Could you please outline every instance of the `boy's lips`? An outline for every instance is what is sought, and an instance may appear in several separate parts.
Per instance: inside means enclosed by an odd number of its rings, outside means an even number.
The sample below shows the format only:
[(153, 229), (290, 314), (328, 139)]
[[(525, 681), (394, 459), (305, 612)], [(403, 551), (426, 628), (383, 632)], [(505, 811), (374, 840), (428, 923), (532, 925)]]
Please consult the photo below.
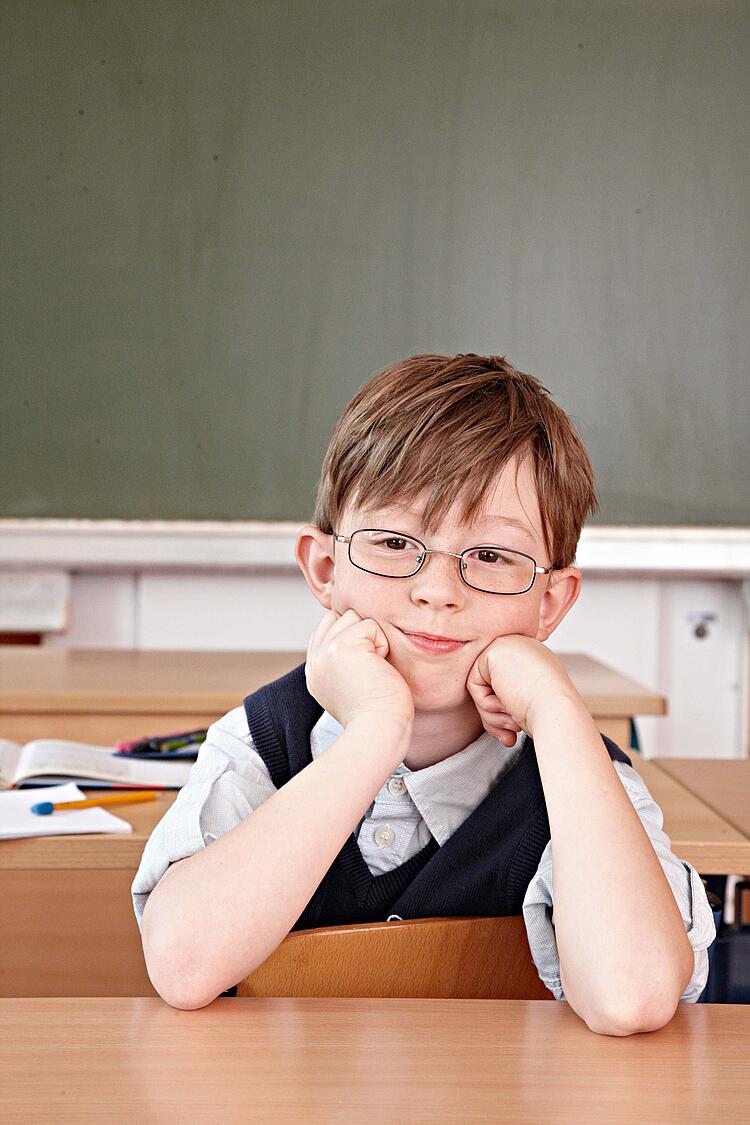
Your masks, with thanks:
[(448, 652), (457, 650), (466, 642), (454, 638), (404, 630), (405, 629), (399, 629), (414, 645), (424, 651), (441, 652)]
[(415, 636), (434, 641), (439, 641), (462, 644), (464, 641), (457, 638), (431, 634), (425, 632), (402, 629), (401, 631), (410, 636)]

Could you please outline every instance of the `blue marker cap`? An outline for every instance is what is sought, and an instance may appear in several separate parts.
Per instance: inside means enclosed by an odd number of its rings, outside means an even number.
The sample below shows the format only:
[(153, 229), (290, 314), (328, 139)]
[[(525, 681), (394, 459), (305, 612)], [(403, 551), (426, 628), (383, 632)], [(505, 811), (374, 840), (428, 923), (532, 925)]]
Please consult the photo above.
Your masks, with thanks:
[(38, 815), (45, 815), (50, 814), (54, 811), (54, 806), (52, 802), (47, 801), (45, 802), (37, 803), (31, 806), (31, 812)]

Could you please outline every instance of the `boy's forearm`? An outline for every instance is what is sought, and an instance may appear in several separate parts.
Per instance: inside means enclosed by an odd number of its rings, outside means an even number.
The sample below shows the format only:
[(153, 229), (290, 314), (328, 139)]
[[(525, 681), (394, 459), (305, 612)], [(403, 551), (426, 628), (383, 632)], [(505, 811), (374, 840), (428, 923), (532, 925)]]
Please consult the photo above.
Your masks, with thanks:
[(346, 840), (388, 776), (407, 755), (412, 727), (364, 720), (354, 720), (323, 754), (301, 771), (230, 832), (168, 870), (149, 896), (144, 912), (142, 930), (145, 957), (153, 984), (167, 1001), (177, 1007), (201, 1007), (249, 973), (271, 953), (294, 925)]
[(647, 834), (613, 767), (594, 723), (579, 698), (563, 698), (535, 716), (533, 734), (550, 823), (552, 846), (555, 931), (565, 998), (593, 1030), (614, 1034), (656, 1029), (670, 1019), (693, 971), (693, 955), (675, 898)]

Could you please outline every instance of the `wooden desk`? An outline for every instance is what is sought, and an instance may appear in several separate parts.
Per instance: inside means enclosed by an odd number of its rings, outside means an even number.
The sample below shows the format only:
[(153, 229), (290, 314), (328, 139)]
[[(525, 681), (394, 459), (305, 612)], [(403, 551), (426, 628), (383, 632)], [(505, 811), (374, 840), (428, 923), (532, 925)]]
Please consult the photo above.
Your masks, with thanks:
[(0, 999), (0, 1071), (8, 1077), (2, 1092), (5, 1120), (126, 1123), (199, 1121), (300, 1123), (467, 1122), (515, 1123), (525, 1121), (578, 1125), (582, 1122), (686, 1124), (743, 1120), (750, 1095), (747, 1043), (750, 1039), (750, 1005), (680, 1005), (673, 1021), (660, 1031), (620, 1038), (593, 1034), (566, 1004), (535, 1001), (390, 1000), (218, 1000), (204, 1010), (179, 1011), (151, 998)]
[(0, 737), (23, 743), (35, 738), (66, 738), (106, 745), (124, 739), (206, 726), (241, 702), (246, 695), (288, 671), (304, 660), (303, 652), (213, 652), (67, 649), (20, 646), (0, 647)]
[[(144, 967), (140, 937), (133, 913), (130, 889), (147, 838), (176, 796), (172, 792), (147, 805), (122, 807), (117, 813), (134, 824), (134, 834), (57, 837), (0, 841), (0, 950), (0, 996), (155, 996)], [(19, 646), (0, 652), (0, 736), (26, 742), (33, 737), (66, 737), (101, 742), (205, 725), (241, 702), (244, 695), (302, 662), (303, 653), (212, 653), (31, 649)], [(563, 656), (566, 667), (602, 730), (627, 747), (630, 715), (665, 712), (665, 700), (584, 655)]]
[[(0, 646), (0, 737), (20, 742), (42, 737), (67, 738), (105, 744), (127, 738), (205, 726), (240, 703), (247, 694), (304, 661), (304, 652), (215, 652), (100, 650)], [(636, 715), (666, 713), (666, 699), (583, 654), (565, 654), (562, 660), (601, 730), (626, 748), (630, 739), (630, 718)]]
[[(177, 795), (169, 791), (150, 803), (118, 807), (117, 815), (129, 821), (135, 830), (129, 835), (112, 834), (44, 837), (0, 841), (0, 996), (156, 996), (145, 969), (139, 930), (134, 915), (130, 888), (148, 836)], [(85, 790), (90, 796), (102, 791)]]
[[(750, 841), (750, 759), (734, 760), (722, 759), (670, 758), (654, 758), (652, 763), (668, 774), (712, 809)], [(750, 870), (749, 864), (742, 870)]]
[[(0, 893), (4, 905), (0, 917), (0, 996), (155, 996), (144, 967), (139, 934), (132, 910), (130, 887), (148, 836), (176, 796), (169, 792), (150, 804), (126, 806), (117, 812), (135, 827), (132, 836), (76, 836), (5, 841), (0, 842)], [(661, 759), (646, 761), (634, 756), (635, 765), (664, 813), (664, 824), (675, 854), (691, 863), (702, 875), (746, 872), (750, 870), (750, 839), (670, 775)], [(716, 765), (748, 765), (697, 760), (691, 764), (703, 775)]]
[[(667, 775), (674, 786), (681, 786), (685, 792), (681, 798), (683, 832), (686, 826), (684, 816), (688, 809), (688, 800), (699, 801), (704, 808), (704, 825), (710, 830), (716, 830), (720, 823), (724, 838), (719, 848), (712, 848), (714, 855), (710, 856), (706, 840), (703, 845), (704, 865), (701, 869), (704, 874), (731, 874), (750, 876), (750, 760), (704, 759), (666, 759), (656, 758), (650, 763)], [(742, 923), (750, 924), (750, 905), (746, 894), (742, 911)]]
[(742, 874), (750, 871), (750, 761), (707, 759), (673, 759), (657, 758), (646, 761), (633, 756), (634, 765), (645, 781), (651, 793), (664, 812), (664, 827), (671, 840), (674, 853), (694, 865), (702, 875)]

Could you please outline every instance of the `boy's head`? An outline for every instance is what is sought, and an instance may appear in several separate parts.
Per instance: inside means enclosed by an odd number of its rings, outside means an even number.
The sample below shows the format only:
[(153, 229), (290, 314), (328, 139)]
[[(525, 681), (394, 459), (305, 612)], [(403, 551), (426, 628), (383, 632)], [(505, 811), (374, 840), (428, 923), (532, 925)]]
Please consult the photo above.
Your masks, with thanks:
[[(465, 679), (476, 656), (497, 636), (513, 632), (546, 639), (576, 600), (581, 577), (572, 565), (583, 522), (596, 505), (591, 462), (571, 421), (538, 380), (514, 368), (501, 357), (419, 355), (394, 364), (373, 377), (353, 398), (336, 424), (323, 464), (313, 523), (300, 530), (296, 555), (310, 588), (323, 606), (343, 612), (348, 608), (379, 621), (390, 643), (389, 659), (411, 683), (417, 708), (441, 709), (440, 702), (466, 703)], [(526, 591), (503, 593), (470, 587), (462, 580), (459, 559), (442, 554), (429, 554), (418, 573), (405, 577), (384, 576), (361, 569), (362, 557), (354, 545), (334, 539), (334, 534), (347, 537), (362, 529), (382, 529), (416, 538), (433, 550), (458, 554), (476, 546), (499, 546), (517, 552), (509, 561), (520, 564), (532, 583)], [(461, 648), (450, 653), (423, 653), (407, 640), (412, 631), (464, 641)], [(524, 554), (552, 573), (529, 572)], [(506, 581), (495, 577), (476, 585), (498, 588)], [(387, 547), (402, 553), (404, 542), (388, 540)], [(483, 564), (494, 555), (473, 556)], [(445, 695), (448, 680), (456, 687)]]

